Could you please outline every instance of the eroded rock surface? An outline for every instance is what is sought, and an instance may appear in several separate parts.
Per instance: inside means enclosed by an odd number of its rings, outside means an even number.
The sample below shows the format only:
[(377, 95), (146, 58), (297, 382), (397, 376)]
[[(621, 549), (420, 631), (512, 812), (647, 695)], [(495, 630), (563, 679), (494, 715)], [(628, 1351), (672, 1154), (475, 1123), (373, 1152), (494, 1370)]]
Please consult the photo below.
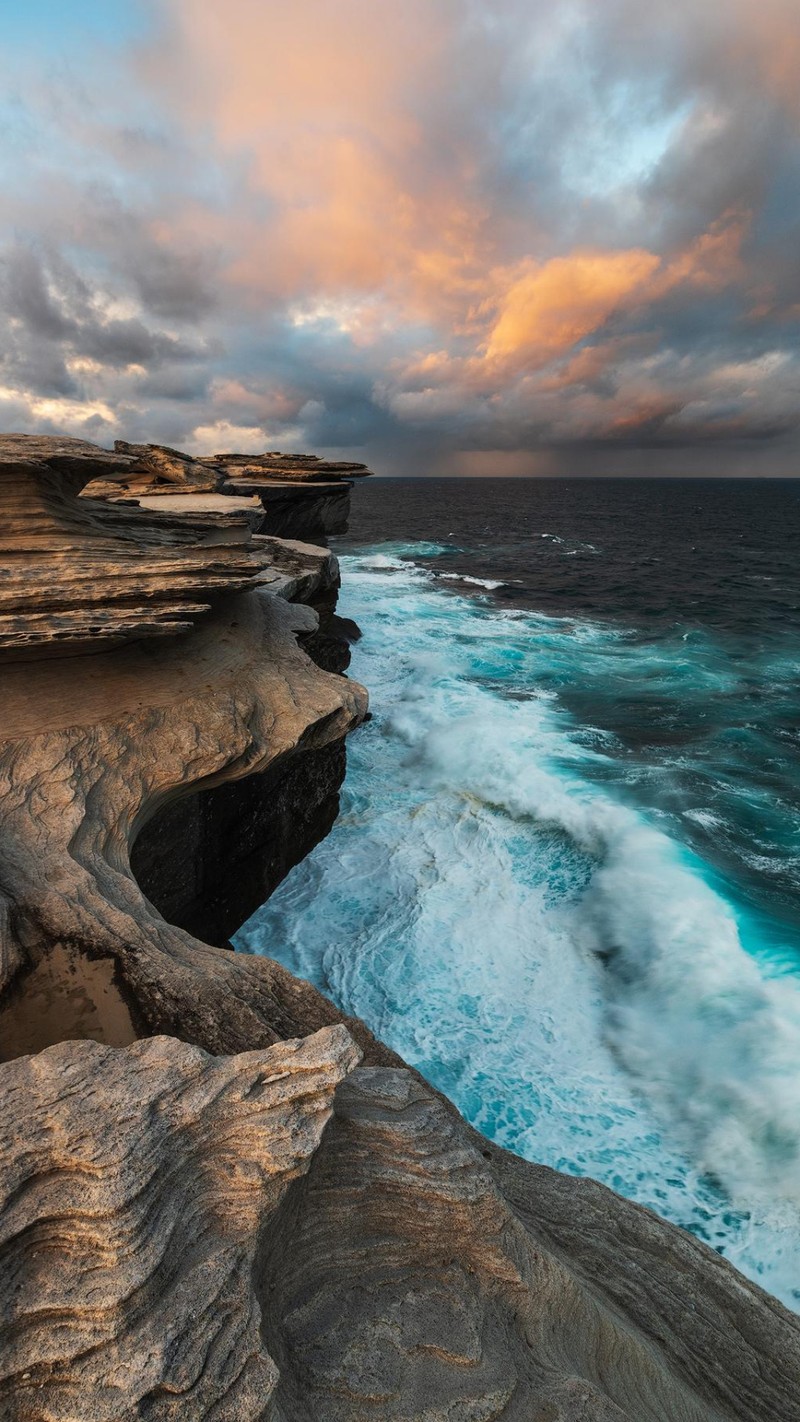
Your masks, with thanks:
[(86, 494), (118, 502), (133, 498), (144, 502), (159, 498), (205, 494), (212, 497), (221, 493), (256, 502), (260, 510), (260, 526), (268, 533), (284, 537), (322, 537), (346, 531), (352, 479), (369, 476), (371, 471), (361, 463), (325, 460), (310, 454), (285, 454), (275, 451), (262, 454), (221, 454), (196, 458), (166, 446), (116, 442), (109, 462), (115, 455), (117, 464), (108, 463), (106, 469), (98, 471)]
[(508, 1163), (465, 1127), (456, 1113), (408, 1069), (357, 1068), (358, 1050), (342, 1027), (266, 1050), (216, 1058), (169, 1038), (153, 1038), (117, 1052), (91, 1043), (66, 1043), (7, 1065), (0, 1075), (0, 1408), (10, 1422), (184, 1418), (191, 1422), (490, 1422), (757, 1422), (795, 1419), (800, 1373), (795, 1320), (697, 1242), (598, 1187), (518, 1162), (510, 1195), (500, 1186)]
[(187, 454), (169, 447), (152, 444), (135, 444), (117, 440), (113, 451), (129, 460), (127, 469), (104, 482), (101, 475), (89, 492), (94, 496), (118, 496), (122, 493), (156, 492), (160, 489), (182, 492), (216, 491), (220, 489), (224, 478), (222, 471), (213, 466), (205, 465)]
[[(60, 1036), (96, 1036), (105, 999), (95, 1001), (88, 964), (103, 962), (139, 1032), (170, 1032), (217, 1052), (237, 1051), (301, 1033), (304, 1025), (276, 997), (288, 975), (267, 960), (250, 959), (208, 948), (160, 917), (130, 873), (129, 847), (148, 818), (182, 793), (260, 773), (341, 739), (363, 716), (367, 700), (360, 686), (320, 671), (298, 646), (297, 635), (317, 625), (313, 613), (256, 590), (227, 600), (191, 634), (167, 647), (145, 644), (113, 650), (100, 657), (13, 664), (4, 669), (0, 693), (0, 927), (6, 995), (0, 999), (0, 1051), (8, 1056), (47, 1046), (61, 1022)], [(51, 965), (56, 948), (69, 959), (70, 975)]]
[(260, 536), (257, 542), (270, 555), (269, 567), (258, 578), (259, 585), (278, 592), (288, 600), (312, 608), (318, 616), (318, 626), (302, 639), (305, 651), (324, 670), (343, 673), (350, 664), (349, 644), (353, 634), (360, 635), (355, 624), (342, 622), (335, 616), (341, 581), (338, 561), (332, 552), (295, 539)]
[(233, 504), (196, 514), (190, 523), (163, 510), (156, 513), (137, 507), (76, 498), (77, 493), (101, 471), (128, 467), (128, 456), (112, 454), (82, 442), (0, 436), (0, 657), (88, 648), (141, 637), (174, 636), (189, 629), (219, 596), (246, 588), (269, 559), (253, 543), (249, 515)]
[(231, 480), (225, 487), (241, 496), (257, 497), (264, 510), (263, 531), (281, 538), (297, 538), (316, 541), (347, 531), (350, 507), (351, 482), (345, 481), (291, 481), (259, 477), (252, 479)]
[(347, 527), (352, 479), (370, 476), (371, 471), (363, 464), (339, 461), (330, 461), (307, 455), (289, 455), (272, 452), (260, 456), (231, 454), (210, 457), (207, 462), (223, 470), (227, 480), (224, 487), (231, 493), (254, 495), (262, 502), (265, 515), (264, 531), (285, 538), (318, 538), (345, 532)]
[(334, 1026), (305, 1039), (231, 1057), (214, 1057), (174, 1039), (155, 1037), (119, 1051), (88, 1042), (65, 1043), (7, 1065), (0, 1073), (0, 1415), (9, 1422), (90, 1418), (95, 1422), (214, 1418), (230, 1422), (281, 1417), (272, 1400), (278, 1372), (262, 1341), (252, 1273), (260, 1236), (290, 1183), (308, 1167), (332, 1108), (334, 1089), (359, 1058), (346, 1030)]
[(335, 1116), (305, 1178), (295, 1186), (270, 1226), (259, 1278), (267, 1344), (281, 1371), (276, 1396), (289, 1422), (379, 1422), (468, 1422), (624, 1422), (758, 1422), (795, 1419), (800, 1387), (800, 1339), (796, 1319), (696, 1240), (590, 1181), (573, 1180), (499, 1152), (466, 1127), (455, 1111), (410, 1071), (359, 1068), (337, 1092)]
[(343, 743), (334, 740), (315, 749), (308, 749), (258, 774), (179, 797), (158, 810), (138, 835), (131, 850), (131, 871), (144, 894), (168, 922), (207, 942), (225, 948), (245, 920), (270, 896), (290, 870), (331, 830), (339, 812), (339, 793), (347, 767)]
[[(231, 554), (235, 566), (196, 622), (163, 643), (150, 619), (120, 621), (120, 581), (137, 572), (174, 532), (172, 516), (76, 498), (90, 475), (121, 458), (72, 441), (16, 441), (0, 467), (14, 496), (10, 526), (21, 554), (12, 571), (12, 592), (18, 597), (24, 567), (30, 563), (67, 612), (75, 581), (113, 604), (113, 642), (126, 635), (126, 644), (83, 655), (92, 628), (62, 628), (58, 613), (21, 607), (0, 682), (0, 1056), (7, 1059), (73, 1036), (123, 1045), (137, 1036), (166, 1031), (219, 1053), (263, 1046), (335, 1020), (335, 1012), (321, 998), (314, 1023), (294, 1010), (305, 989), (275, 964), (218, 952), (162, 918), (130, 873), (130, 848), (148, 821), (181, 796), (269, 773), (271, 790), (303, 754), (337, 746), (363, 716), (367, 699), (361, 687), (317, 668), (298, 643), (318, 631), (318, 614), (308, 605), (288, 603), (286, 596), (335, 593), (339, 571), (327, 550), (309, 550), (305, 572), (296, 546), (286, 553), (292, 572), (275, 568), (274, 588), (255, 579), (281, 557), (277, 544), (254, 540), (248, 518), (240, 519), (242, 544), (209, 550), (213, 559)], [(194, 521), (179, 518), (182, 577), (206, 581), (203, 514)], [(29, 660), (31, 618), (45, 636), (72, 655)], [(139, 530), (120, 575), (120, 538), (107, 532), (135, 518)], [(175, 594), (158, 557), (160, 588)], [(97, 640), (105, 645), (109, 626), (101, 623)]]
[(222, 468), (232, 481), (273, 477), (298, 482), (327, 482), (369, 476), (371, 472), (364, 463), (325, 460), (315, 455), (303, 454), (286, 454), (276, 451), (271, 451), (261, 455), (228, 453), (203, 457), (200, 463), (213, 468)]

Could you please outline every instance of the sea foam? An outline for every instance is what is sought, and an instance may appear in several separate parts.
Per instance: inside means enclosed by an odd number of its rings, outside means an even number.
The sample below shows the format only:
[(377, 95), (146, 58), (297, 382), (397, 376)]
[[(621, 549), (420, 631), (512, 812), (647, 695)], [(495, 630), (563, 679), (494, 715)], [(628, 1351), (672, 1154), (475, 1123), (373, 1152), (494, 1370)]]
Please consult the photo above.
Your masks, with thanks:
[(237, 946), (272, 954), (323, 988), (428, 1075), (485, 1134), (529, 1157), (573, 1173), (594, 1176), (698, 1234), (795, 1307), (800, 1251), (800, 987), (792, 976), (769, 982), (743, 945), (736, 911), (714, 888), (704, 865), (649, 818), (602, 787), (608, 752), (603, 738), (575, 725), (550, 691), (541, 695), (536, 682), (546, 660), (561, 658), (579, 674), (582, 657), (625, 653), (618, 633), (601, 625), (500, 612), (439, 587), (398, 548), (346, 561), (347, 611), (364, 626), (351, 671), (370, 686), (375, 719), (353, 737), (342, 814), (334, 830), (241, 932)]

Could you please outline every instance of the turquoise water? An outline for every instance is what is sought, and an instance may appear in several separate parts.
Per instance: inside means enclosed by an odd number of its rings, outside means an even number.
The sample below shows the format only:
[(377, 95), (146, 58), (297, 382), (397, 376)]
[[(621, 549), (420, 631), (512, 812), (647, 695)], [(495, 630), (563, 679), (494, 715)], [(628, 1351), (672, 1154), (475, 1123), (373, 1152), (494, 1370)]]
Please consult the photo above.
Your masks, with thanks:
[[(333, 831), (240, 932), (237, 947), (270, 954), (317, 985), (423, 1071), (490, 1138), (534, 1160), (598, 1179), (697, 1234), (790, 1305), (800, 1302), (800, 944), (792, 915), (772, 912), (758, 864), (730, 873), (733, 802), (768, 842), (773, 824), (781, 882), (792, 872), (795, 824), (753, 778), (753, 804), (742, 803), (741, 778), (717, 750), (712, 767), (690, 754), (684, 736), (660, 737), (658, 752), (632, 755), (621, 733), (625, 699), (680, 707), (682, 722), (740, 692), (742, 673), (719, 634), (695, 626), (644, 638), (624, 623), (499, 605), (496, 579), (441, 578), (452, 566), (452, 545), (397, 541), (344, 557), (342, 610), (364, 628), (350, 673), (370, 687), (374, 719), (352, 737), (340, 819)], [(581, 687), (580, 715), (569, 694)], [(738, 763), (736, 736), (727, 754)]]

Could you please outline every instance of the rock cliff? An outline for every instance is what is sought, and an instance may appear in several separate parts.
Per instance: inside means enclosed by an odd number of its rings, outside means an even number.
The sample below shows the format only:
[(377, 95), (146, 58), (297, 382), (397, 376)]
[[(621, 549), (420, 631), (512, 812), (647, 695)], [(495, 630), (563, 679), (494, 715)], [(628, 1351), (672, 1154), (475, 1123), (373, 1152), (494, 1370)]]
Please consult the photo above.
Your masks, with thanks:
[(167, 507), (155, 516), (140, 507), (78, 499), (76, 495), (99, 469), (110, 474), (131, 463), (126, 457), (110, 455), (78, 442), (5, 437), (0, 443), (0, 498), (3, 514), (0, 536), (3, 575), (0, 584), (0, 655), (93, 646), (135, 638), (172, 636), (187, 630), (219, 593), (243, 590), (267, 561), (252, 544), (250, 511), (221, 500), (221, 505), (195, 510), (191, 520)]
[(261, 531), (275, 535), (299, 538), (321, 537), (346, 531), (352, 480), (371, 474), (364, 464), (324, 460), (315, 456), (271, 452), (260, 455), (221, 454), (197, 459), (165, 446), (131, 444), (117, 440), (114, 451), (118, 467), (113, 467), (111, 455), (105, 471), (99, 471), (87, 494), (116, 500), (142, 496), (158, 497), (178, 493), (224, 493), (249, 500), (261, 508)]
[[(174, 450), (17, 438), (0, 441), (3, 568), (0, 590), (0, 1406), (11, 1422), (136, 1418), (226, 1422), (484, 1422), (498, 1418), (531, 1422), (760, 1422), (796, 1419), (800, 1385), (799, 1322), (702, 1244), (601, 1187), (522, 1162), (492, 1146), (363, 1027), (271, 960), (237, 955), (219, 946), (333, 821), (347, 737), (367, 710), (364, 690), (335, 672), (337, 565), (330, 552), (265, 534), (260, 482), (289, 467), (274, 455), (192, 460)], [(318, 464), (305, 459), (295, 484), (314, 486)]]

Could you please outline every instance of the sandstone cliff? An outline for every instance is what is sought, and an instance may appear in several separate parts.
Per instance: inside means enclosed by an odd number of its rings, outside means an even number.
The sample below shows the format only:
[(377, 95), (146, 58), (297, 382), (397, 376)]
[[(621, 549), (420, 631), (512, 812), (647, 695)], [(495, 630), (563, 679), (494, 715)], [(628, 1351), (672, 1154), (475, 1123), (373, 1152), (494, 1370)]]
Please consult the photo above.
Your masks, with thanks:
[(292, 1422), (489, 1422), (794, 1420), (800, 1396), (800, 1330), (796, 1319), (696, 1240), (589, 1181), (573, 1180), (499, 1152), (366, 1030), (276, 963), (216, 948), (333, 820), (345, 740), (367, 709), (364, 690), (331, 670), (338, 568), (330, 552), (264, 535), (258, 481), (247, 456), (200, 461), (149, 446), (104, 452), (77, 441), (0, 441), (3, 567), (0, 612), (0, 1413), (12, 1422), (126, 1418)]
[(179, 493), (221, 493), (251, 500), (261, 509), (261, 531), (277, 535), (299, 538), (325, 536), (346, 531), (352, 480), (371, 474), (364, 464), (324, 460), (312, 455), (269, 453), (258, 455), (221, 454), (197, 459), (163, 445), (134, 445), (118, 440), (113, 451), (118, 466), (99, 471), (87, 494), (118, 500), (132, 496), (150, 498)]

